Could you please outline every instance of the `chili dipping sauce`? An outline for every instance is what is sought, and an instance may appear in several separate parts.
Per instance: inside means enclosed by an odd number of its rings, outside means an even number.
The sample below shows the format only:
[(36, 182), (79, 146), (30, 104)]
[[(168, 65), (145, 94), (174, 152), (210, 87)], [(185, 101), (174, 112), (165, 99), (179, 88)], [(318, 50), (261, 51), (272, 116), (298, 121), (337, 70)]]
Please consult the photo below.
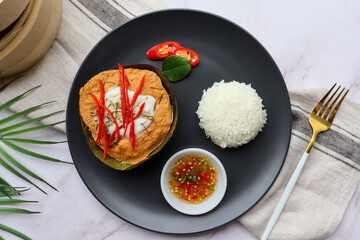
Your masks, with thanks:
[(176, 197), (189, 203), (200, 203), (212, 195), (216, 188), (217, 176), (217, 170), (210, 162), (207, 158), (201, 155), (186, 155), (174, 163), (169, 173), (169, 184), (170, 190)]

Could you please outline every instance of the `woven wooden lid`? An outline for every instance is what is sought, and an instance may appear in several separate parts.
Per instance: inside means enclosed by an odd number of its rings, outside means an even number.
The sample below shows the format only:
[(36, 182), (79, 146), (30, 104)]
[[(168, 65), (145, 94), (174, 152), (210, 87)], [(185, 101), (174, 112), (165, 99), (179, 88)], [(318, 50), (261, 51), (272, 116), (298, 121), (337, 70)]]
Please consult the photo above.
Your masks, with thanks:
[(0, 41), (0, 51), (3, 49), (13, 40), (23, 27), (29, 16), (34, 3), (33, 0), (30, 0), (30, 1), (23, 13), (20, 16), (15, 22), (6, 29), (1, 32)]
[(30, 0), (29, 5), (32, 4), (29, 15), (23, 25), (12, 40), (4, 48), (0, 50), (0, 78), (3, 78), (15, 75), (26, 70), (40, 60), (51, 46), (56, 37), (60, 25), (62, 12), (62, 0)]
[(0, 32), (7, 28), (18, 19), (21, 14), (25, 9), (29, 2), (29, 0), (0, 0)]

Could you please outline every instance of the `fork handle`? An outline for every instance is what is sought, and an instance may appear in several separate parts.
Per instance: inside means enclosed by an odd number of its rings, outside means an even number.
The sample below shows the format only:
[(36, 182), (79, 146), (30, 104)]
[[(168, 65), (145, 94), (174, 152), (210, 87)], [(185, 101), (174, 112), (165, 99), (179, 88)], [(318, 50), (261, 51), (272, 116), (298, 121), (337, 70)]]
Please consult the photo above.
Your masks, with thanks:
[(282, 211), (294, 187), (306, 161), (308, 157), (309, 153), (305, 152), (304, 153), (298, 164), (291, 177), (282, 195), (268, 224), (265, 230), (261, 239), (262, 240), (267, 240), (272, 230)]

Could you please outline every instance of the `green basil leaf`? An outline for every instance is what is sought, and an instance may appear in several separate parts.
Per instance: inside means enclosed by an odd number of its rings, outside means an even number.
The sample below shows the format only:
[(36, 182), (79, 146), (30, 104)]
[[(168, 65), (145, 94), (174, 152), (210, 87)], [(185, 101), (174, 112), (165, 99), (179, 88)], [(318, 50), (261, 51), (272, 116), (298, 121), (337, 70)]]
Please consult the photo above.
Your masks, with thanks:
[(163, 62), (162, 66), (162, 70), (163, 74), (167, 77), (169, 81), (176, 82), (181, 80), (188, 76), (188, 75), (191, 70), (190, 61), (183, 57), (175, 55), (174, 55), (167, 57)]

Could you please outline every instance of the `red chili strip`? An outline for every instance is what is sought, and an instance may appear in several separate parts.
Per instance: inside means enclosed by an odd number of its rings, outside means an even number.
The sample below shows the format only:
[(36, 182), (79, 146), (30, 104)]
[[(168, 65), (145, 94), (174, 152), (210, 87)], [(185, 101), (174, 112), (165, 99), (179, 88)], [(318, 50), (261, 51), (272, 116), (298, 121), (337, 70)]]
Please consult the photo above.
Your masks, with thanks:
[(109, 145), (108, 138), (105, 126), (103, 129), (104, 141), (105, 141), (104, 146), (104, 151), (103, 160), (107, 159), (106, 158)]
[(118, 143), (120, 140), (120, 128), (118, 124), (116, 119), (108, 108), (104, 105), (100, 103), (99, 105), (108, 112), (108, 113), (112, 118), (113, 121), (116, 126), (116, 130), (115, 130), (117, 135), (117, 139), (118, 138), (116, 143)]
[(141, 104), (137, 113), (134, 118), (134, 121), (140, 116), (144, 108), (145, 104), (145, 102)]
[(126, 109), (127, 111), (126, 104), (125, 88), (124, 77), (124, 70), (123, 66), (119, 63), (118, 64), (120, 76), (119, 77), (119, 82), (121, 98), (122, 116), (123, 124), (125, 124), (126, 118)]
[[(126, 125), (128, 125), (130, 115), (129, 110), (130, 112), (130, 105), (129, 101), (130, 102), (128, 92), (130, 84), (127, 76), (125, 74), (124, 77), (125, 84), (126, 94), (126, 106), (127, 110)], [(125, 130), (124, 135), (125, 137), (126, 132)], [(125, 124), (124, 125), (125, 127)]]
[(99, 102), (103, 104), (104, 104), (105, 100), (105, 94), (104, 85), (101, 79), (99, 79), (100, 93), (100, 97)]
[(117, 134), (117, 133), (116, 129), (111, 135), (109, 139), (109, 148), (111, 146), (116, 134)]
[[(141, 114), (144, 108), (145, 104), (145, 101), (144, 104), (143, 102), (139, 108), (138, 112), (137, 113), (133, 119), (135, 121)], [(129, 125), (128, 123), (125, 128), (125, 134), (127, 130), (127, 128)], [(132, 113), (131, 113), (132, 115), (134, 114)], [(131, 110), (133, 110), (132, 108)]]
[(150, 49), (147, 51), (146, 55), (148, 59), (153, 60), (163, 59), (169, 56), (169, 50), (173, 47), (180, 47), (180, 44), (174, 41), (167, 41), (162, 43), (161, 43), (154, 46)]
[[(128, 78), (127, 77), (124, 73), (124, 69), (122, 65), (118, 62), (119, 71), (120, 75), (119, 80), (120, 91), (121, 97), (122, 117), (123, 123), (122, 127), (124, 127), (124, 136), (126, 135), (127, 129), (130, 124), (130, 128), (129, 139), (131, 143), (133, 149), (134, 151), (135, 145), (135, 129), (133, 111), (133, 107), (140, 93), (144, 83), (145, 78), (145, 74), (141, 80), (138, 88), (134, 94), (131, 103), (128, 102), (130, 102), (128, 94), (129, 82)], [(140, 106), (139, 110), (135, 119), (139, 117), (144, 107), (144, 103)], [(111, 140), (111, 135), (110, 138)], [(106, 150), (107, 152), (107, 147)]]
[(144, 75), (140, 82), (140, 84), (138, 88), (134, 94), (131, 102), (130, 107), (132, 108), (136, 101), (140, 93), (144, 83), (145, 77), (145, 75)]
[[(109, 139), (109, 147), (112, 146), (112, 143), (114, 139), (116, 134), (117, 134), (117, 130), (115, 130), (111, 135)], [(119, 128), (120, 131), (124, 126), (122, 124)], [(118, 142), (119, 141), (115, 142), (118, 143)]]
[(124, 82), (125, 88), (129, 88), (129, 84), (130, 86), (128, 78), (125, 74), (124, 77)]
[[(104, 151), (103, 160), (105, 160), (107, 154), (108, 146), (108, 138), (105, 125), (104, 126), (103, 118), (101, 116), (101, 110), (99, 102), (95, 96), (91, 93), (90, 94), (98, 108), (97, 110), (97, 114), (99, 119), (99, 130), (101, 127), (100, 137), (101, 135), (101, 131), (104, 138)], [(101, 136), (100, 139), (101, 140)], [(96, 143), (99, 143), (100, 141), (99, 142)]]
[[(129, 107), (128, 112), (129, 110), (129, 113), (127, 117), (126, 125), (125, 126), (124, 135), (125, 137), (129, 124), (130, 126), (130, 114), (133, 115), (133, 109)], [(128, 103), (128, 107), (130, 105), (128, 101), (127, 105)], [(129, 101), (129, 98), (128, 99)]]
[(131, 120), (130, 126), (129, 139), (133, 149), (134, 151), (135, 145), (135, 135), (134, 130), (135, 126), (134, 125), (134, 120), (132, 112), (131, 115), (130, 122)]
[(99, 121), (98, 136), (96, 140), (97, 145), (99, 143), (100, 143), (102, 133), (102, 129), (104, 128), (103, 118), (101, 113), (101, 109), (99, 103), (99, 102), (95, 96), (91, 92), (90, 94), (94, 101), (97, 107), (96, 113), (97, 113)]
[(125, 85), (124, 83), (125, 87), (125, 91), (126, 103), (126, 119), (124, 123), (123, 123), (125, 127), (124, 136), (125, 137), (127, 129), (128, 123), (129, 125), (130, 111), (130, 107), (128, 91), (129, 85), (129, 81), (126, 75), (124, 75)]
[(98, 134), (97, 138), (95, 142), (96, 142), (96, 144), (100, 143), (101, 139), (103, 125), (100, 123), (101, 114), (100, 109), (97, 109), (96, 112), (98, 116), (99, 122), (98, 130)]
[[(101, 79), (99, 79), (100, 93), (99, 104), (105, 104), (105, 92), (104, 85)], [(104, 117), (104, 113), (105, 115), (104, 109), (102, 109), (100, 108), (101, 118), (103, 119)]]
[(129, 124), (130, 126), (130, 121), (129, 116), (127, 122), (127, 123), (124, 130), (124, 135), (125, 137)]
[[(128, 123), (129, 119), (128, 108), (128, 94), (125, 94), (125, 103), (126, 109), (125, 120), (123, 120), (123, 122), (124, 128)], [(126, 133), (127, 132), (124, 132), (124, 138)], [(125, 92), (127, 92), (127, 89), (125, 89)]]

